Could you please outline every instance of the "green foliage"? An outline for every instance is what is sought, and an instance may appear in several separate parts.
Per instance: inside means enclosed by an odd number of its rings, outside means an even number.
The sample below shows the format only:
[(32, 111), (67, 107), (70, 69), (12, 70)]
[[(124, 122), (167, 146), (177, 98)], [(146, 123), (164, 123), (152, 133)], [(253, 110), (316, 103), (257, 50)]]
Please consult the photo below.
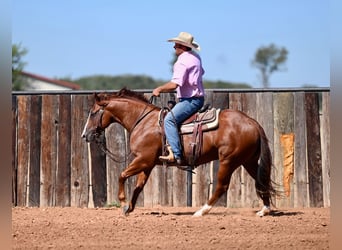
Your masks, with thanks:
[(120, 89), (124, 87), (127, 87), (131, 89), (151, 89), (156, 87), (160, 83), (156, 81), (152, 78), (147, 76), (131, 75), (109, 76), (99, 75), (94, 76), (83, 77), (73, 81), (78, 84), (84, 89), (93, 90), (109, 90)]
[(220, 81), (204, 81), (204, 87), (207, 89), (232, 89), (232, 88), (236, 89), (240, 89), (251, 88), (251, 86), (245, 83), (236, 83)]
[(22, 90), (24, 86), (24, 83), (21, 78), (20, 73), (23, 69), (26, 64), (27, 63), (22, 61), (22, 57), (26, 55), (28, 51), (25, 47), (24, 49), (21, 44), (13, 44), (12, 47), (12, 89), (15, 90)]
[(261, 47), (256, 51), (254, 59), (251, 64), (261, 71), (262, 84), (266, 89), (269, 85), (269, 78), (270, 76), (273, 72), (282, 70), (282, 68), (281, 68), (285, 63), (287, 59), (287, 56), (288, 52), (285, 47), (279, 48), (273, 44), (268, 45), (270, 46)]
[[(165, 83), (167, 81), (155, 80), (152, 78), (147, 76), (137, 75), (128, 75), (112, 76), (98, 75), (96, 76), (83, 77), (72, 81), (81, 86), (84, 90), (118, 90), (124, 87), (127, 87), (131, 89), (153, 89), (158, 86)], [(251, 88), (248, 84), (240, 83), (235, 83), (219, 81), (204, 81), (204, 87), (207, 88)], [(68, 81), (71, 81), (69, 78)]]

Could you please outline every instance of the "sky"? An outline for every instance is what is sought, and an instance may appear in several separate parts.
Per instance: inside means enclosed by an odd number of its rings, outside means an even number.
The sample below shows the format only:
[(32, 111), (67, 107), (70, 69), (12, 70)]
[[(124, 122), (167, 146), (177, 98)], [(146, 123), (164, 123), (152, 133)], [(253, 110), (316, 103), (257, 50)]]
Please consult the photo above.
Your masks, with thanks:
[(74, 79), (87, 76), (102, 75), (115, 76), (125, 74), (143, 75), (152, 77), (156, 80), (170, 81), (172, 74), (171, 62), (174, 54), (173, 43), (168, 43), (167, 39), (178, 36), (179, 32), (184, 31), (191, 33), (201, 48), (200, 54), (205, 71), (204, 80), (245, 83), (255, 88), (262, 88), (260, 71), (251, 65), (258, 48), (274, 44), (279, 48), (284, 47), (289, 51), (284, 70), (275, 72), (269, 78), (269, 87), (274, 88), (301, 87), (307, 85), (322, 87), (330, 87), (329, 0), (291, 0), (285, 1), (263, 0), (247, 0), (233, 1), (223, 0), (197, 1), (187, 0), (157, 1), (153, 0), (139, 1), (127, 0), (123, 1), (103, 0), (96, 1), (66, 0), (53, 1), (39, 0), (12, 0), (12, 44), (20, 44), (29, 51), (22, 60), (27, 63), (24, 70), (31, 73), (53, 78), (62, 78), (67, 77)]

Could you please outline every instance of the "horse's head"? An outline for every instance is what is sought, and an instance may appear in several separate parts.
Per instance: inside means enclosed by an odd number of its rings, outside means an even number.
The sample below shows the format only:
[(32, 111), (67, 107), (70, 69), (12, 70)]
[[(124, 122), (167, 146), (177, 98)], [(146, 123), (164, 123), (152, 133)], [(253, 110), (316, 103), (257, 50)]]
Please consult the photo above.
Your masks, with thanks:
[(94, 97), (94, 104), (90, 110), (89, 113), (86, 123), (81, 136), (88, 142), (101, 142), (104, 138), (104, 130), (113, 122), (109, 111), (105, 110), (108, 103), (104, 94), (96, 94), (95, 92)]

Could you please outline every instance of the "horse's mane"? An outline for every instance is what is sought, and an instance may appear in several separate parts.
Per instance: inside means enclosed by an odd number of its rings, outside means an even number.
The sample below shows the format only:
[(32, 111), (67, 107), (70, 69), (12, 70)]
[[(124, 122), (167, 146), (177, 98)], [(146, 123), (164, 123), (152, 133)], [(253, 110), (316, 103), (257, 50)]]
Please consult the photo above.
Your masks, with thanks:
[(147, 98), (141, 93), (130, 90), (125, 87), (121, 89), (117, 94), (117, 96), (121, 97), (125, 97), (130, 98), (137, 99), (147, 103), (149, 102)]
[(119, 92), (115, 93), (102, 93), (98, 95), (97, 96), (99, 101), (104, 101), (119, 97), (134, 99), (136, 99), (147, 103), (149, 102), (147, 98), (141, 93), (133, 91), (124, 87)]

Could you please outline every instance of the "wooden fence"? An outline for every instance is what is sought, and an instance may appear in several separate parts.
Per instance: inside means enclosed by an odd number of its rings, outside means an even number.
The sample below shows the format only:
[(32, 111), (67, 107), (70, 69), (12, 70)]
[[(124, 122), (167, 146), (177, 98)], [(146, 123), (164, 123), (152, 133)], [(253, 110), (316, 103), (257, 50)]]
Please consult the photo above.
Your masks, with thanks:
[[(96, 145), (88, 144), (82, 140), (81, 135), (91, 105), (91, 92), (30, 93), (14, 92), (12, 96), (13, 127), (12, 202), (14, 206), (54, 206), (99, 207), (118, 203), (117, 195), (118, 191), (117, 178), (131, 159), (126, 159), (129, 149), (127, 132), (118, 124), (111, 125), (106, 131), (107, 147), (124, 163), (116, 163), (101, 152)], [(264, 128), (270, 142), (274, 165), (272, 176), (277, 188), (283, 194), (275, 198), (275, 204), (278, 208), (285, 207), (330, 207), (330, 174), (329, 149), (330, 141), (329, 110), (330, 94), (329, 89), (309, 89), (271, 90), (207, 90), (206, 102), (217, 108), (227, 108), (241, 110), (257, 120)], [(202, 206), (211, 195), (216, 184), (217, 160), (198, 167), (193, 175), (175, 168), (155, 167), (146, 185), (137, 202), (137, 206), (151, 207), (156, 206)], [(261, 205), (261, 201), (256, 197), (254, 182), (244, 169), (240, 167), (233, 173), (228, 193), (218, 200), (217, 206), (238, 207), (256, 207)], [(167, 101), (174, 98), (174, 93), (169, 93), (157, 98), (155, 105), (166, 106)], [(135, 184), (135, 176), (126, 182), (126, 193), (129, 200)], [(152, 91), (143, 91), (148, 97)]]

